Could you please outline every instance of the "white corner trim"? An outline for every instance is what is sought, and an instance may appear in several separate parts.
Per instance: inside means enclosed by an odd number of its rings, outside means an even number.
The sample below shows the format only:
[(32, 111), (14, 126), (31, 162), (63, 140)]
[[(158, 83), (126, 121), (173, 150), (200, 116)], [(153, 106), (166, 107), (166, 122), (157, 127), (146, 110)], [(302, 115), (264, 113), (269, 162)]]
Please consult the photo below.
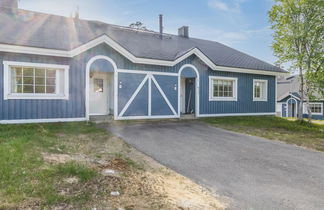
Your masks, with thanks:
[[(258, 102), (267, 102), (268, 100), (268, 80), (258, 79), (253, 79), (253, 101)], [(265, 84), (265, 90), (261, 90), (261, 91), (265, 91), (265, 97), (263, 98), (256, 98), (255, 95), (255, 83), (257, 82), (264, 82)], [(275, 86), (275, 92), (276, 90), (276, 84)]]
[(265, 71), (253, 69), (249, 69), (229, 67), (219, 66), (215, 65), (208, 57), (197, 48), (195, 48), (186, 53), (175, 60), (171, 61), (167, 60), (152, 59), (136, 57), (118, 43), (106, 35), (103, 35), (81, 46), (69, 51), (61, 50), (56, 50), (43, 48), (29, 47), (13, 45), (0, 44), (0, 51), (5, 52), (19, 53), (41, 55), (53, 56), (64, 57), (68, 57), (72, 58), (100, 44), (105, 43), (110, 46), (118, 52), (134, 63), (143, 64), (153, 65), (168, 66), (174, 66), (183, 60), (190, 56), (194, 54), (204, 62), (209, 67), (214, 70), (230, 72), (247, 73), (251, 74), (272, 75), (285, 75), (289, 73)]
[(21, 124), (38, 123), (47, 123), (64, 122), (77, 122), (86, 121), (86, 118), (52, 118), (48, 119), (32, 119), (14, 120), (0, 120), (0, 124)]
[(198, 117), (200, 112), (200, 77), (198, 69), (193, 65), (189, 64), (184, 64), (180, 69), (178, 73), (178, 116), (180, 116), (181, 108), (181, 74), (184, 68), (190, 68), (194, 70), (196, 74), (195, 85), (195, 96), (196, 94), (195, 101), (195, 113), (196, 117)]
[(219, 117), (236, 116), (263, 116), (272, 115), (276, 115), (276, 113), (274, 112), (268, 112), (264, 113), (232, 113), (216, 114), (200, 114), (199, 117)]
[[(70, 66), (68, 65), (49, 64), (43, 63), (20, 62), (12, 61), (3, 61), (4, 70), (3, 81), (3, 88), (4, 100), (8, 100), (15, 99), (15, 100), (20, 99), (45, 100), (69, 100), (69, 72)], [(10, 66), (26, 67), (41, 68), (48, 68), (64, 70), (64, 93), (62, 94), (35, 94), (29, 93), (31, 94), (17, 93), (11, 93), (10, 89), (11, 85), (10, 70)], [(56, 82), (56, 88), (60, 84), (57, 80)], [(56, 77), (58, 81), (59, 77)]]
[[(209, 76), (209, 101), (237, 101), (238, 99), (238, 78), (234, 77), (230, 77), (216, 76)], [(222, 80), (234, 81), (233, 93), (233, 97), (214, 97), (213, 94), (213, 87), (214, 89), (213, 82), (215, 80), (219, 80), (217, 79)]]

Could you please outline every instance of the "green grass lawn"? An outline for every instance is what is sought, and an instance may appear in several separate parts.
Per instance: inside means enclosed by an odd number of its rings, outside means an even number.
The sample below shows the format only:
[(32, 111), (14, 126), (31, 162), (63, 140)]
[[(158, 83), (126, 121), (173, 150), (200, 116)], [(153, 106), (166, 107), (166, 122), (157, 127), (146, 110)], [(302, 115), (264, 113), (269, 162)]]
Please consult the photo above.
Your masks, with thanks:
[[(69, 162), (57, 165), (46, 164), (43, 159), (42, 152), (54, 152), (56, 153), (69, 152), (76, 148), (71, 143), (75, 142), (82, 135), (96, 134), (98, 136), (108, 136), (104, 132), (99, 130), (92, 126), (87, 126), (82, 123), (76, 123), (63, 126), (60, 124), (49, 124), (39, 125), (35, 124), (25, 125), (0, 125), (0, 208), (25, 208), (29, 206), (42, 208), (42, 207), (63, 202), (68, 204), (76, 202), (81, 204), (89, 199), (91, 191), (82, 191), (66, 195), (63, 194), (57, 189), (65, 187), (62, 179), (70, 177), (77, 177), (80, 181), (80, 185), (84, 184), (97, 176), (97, 172), (93, 169), (84, 164), (73, 162)], [(77, 133), (79, 134), (73, 138), (69, 138)], [(68, 138), (71, 142), (65, 142)], [(24, 204), (28, 200), (28, 204)]]
[[(125, 155), (130, 147), (121, 140), (109, 134), (106, 130), (97, 128), (93, 124), (79, 123), (56, 123), (52, 124), (3, 125), (0, 125), (0, 209), (31, 209), (64, 207), (70, 209), (89, 208), (93, 206), (98, 205), (99, 201), (111, 201), (109, 197), (111, 191), (117, 190), (121, 191), (127, 187), (117, 179), (101, 177), (101, 165), (93, 164), (84, 160), (93, 159), (98, 159), (109, 161), (121, 160), (116, 164), (124, 164), (137, 171), (141, 169), (140, 165), (129, 159)], [(57, 155), (75, 156), (80, 158), (55, 163), (47, 162), (44, 154)], [(66, 181), (70, 179), (77, 180), (77, 184)], [(83, 161), (82, 157), (86, 157)]]
[(267, 139), (283, 141), (287, 143), (305, 147), (316, 150), (320, 151), (324, 151), (324, 125), (312, 124), (304, 123), (300, 124), (299, 122), (294, 121), (290, 121), (282, 118), (270, 116), (254, 116), (252, 117), (229, 117), (211, 118), (207, 118), (203, 119), (203, 121), (221, 128), (256, 136), (267, 138)]

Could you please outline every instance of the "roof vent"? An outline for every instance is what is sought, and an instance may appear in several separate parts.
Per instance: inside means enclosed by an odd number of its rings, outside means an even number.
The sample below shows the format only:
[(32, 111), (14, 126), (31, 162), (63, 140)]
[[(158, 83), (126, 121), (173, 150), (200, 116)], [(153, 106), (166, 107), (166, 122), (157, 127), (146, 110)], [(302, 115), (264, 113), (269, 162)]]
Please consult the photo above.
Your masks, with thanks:
[(18, 0), (0, 0), (0, 8), (3, 9), (13, 12), (16, 12), (18, 9)]
[(189, 27), (187, 26), (182, 26), (182, 27), (178, 29), (178, 36), (186, 38), (189, 38)]

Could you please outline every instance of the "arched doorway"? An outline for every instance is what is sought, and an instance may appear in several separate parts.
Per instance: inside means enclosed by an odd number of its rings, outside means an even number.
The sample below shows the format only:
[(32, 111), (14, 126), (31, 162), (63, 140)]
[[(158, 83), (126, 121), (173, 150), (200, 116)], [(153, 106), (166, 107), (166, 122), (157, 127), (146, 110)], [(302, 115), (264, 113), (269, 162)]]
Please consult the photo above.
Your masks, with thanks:
[(297, 117), (297, 115), (298, 103), (296, 99), (292, 98), (291, 98), (287, 100), (287, 117)]
[(91, 116), (100, 116), (113, 115), (116, 119), (116, 103), (116, 93), (117, 89), (116, 87), (117, 81), (117, 77), (116, 73), (117, 67), (113, 60), (106, 56), (96, 56), (91, 58), (87, 64), (86, 71), (86, 117), (88, 121)]
[(180, 68), (179, 73), (179, 82), (178, 80), (179, 87), (179, 93), (178, 108), (179, 116), (188, 114), (195, 115), (197, 118), (199, 115), (199, 73), (195, 66), (188, 64), (185, 65)]

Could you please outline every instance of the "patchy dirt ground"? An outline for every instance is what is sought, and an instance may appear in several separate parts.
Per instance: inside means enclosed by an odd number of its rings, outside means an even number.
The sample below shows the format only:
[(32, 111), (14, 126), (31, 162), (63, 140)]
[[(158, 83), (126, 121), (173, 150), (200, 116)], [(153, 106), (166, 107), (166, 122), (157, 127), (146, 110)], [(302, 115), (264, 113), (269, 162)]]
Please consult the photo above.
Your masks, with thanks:
[[(208, 191), (186, 178), (159, 164), (150, 158), (140, 153), (134, 149), (130, 148), (129, 155), (126, 159), (120, 158), (113, 159), (109, 161), (98, 158), (91, 158), (84, 155), (77, 155), (57, 154), (43, 153), (44, 160), (51, 164), (63, 164), (72, 161), (82, 162), (95, 169), (102, 175), (88, 185), (98, 191), (96, 192), (105, 196), (93, 200), (87, 207), (98, 209), (117, 208), (124, 209), (216, 209), (224, 209), (225, 205), (221, 203)], [(79, 184), (79, 179), (73, 176), (62, 181), (71, 186), (60, 190), (67, 195), (72, 187)], [(54, 209), (63, 209), (72, 207), (61, 204)], [(128, 162), (131, 158), (141, 163), (139, 166), (134, 162)]]
[(120, 139), (92, 124), (82, 123), (59, 123), (55, 124), (13, 125), (0, 127), (0, 137), (6, 141), (0, 142), (0, 209), (52, 209), (56, 210), (75, 209), (91, 209), (95, 210), (106, 209), (171, 209), (223, 209), (227, 206), (211, 193), (188, 179), (161, 165), (152, 159), (136, 150)]

